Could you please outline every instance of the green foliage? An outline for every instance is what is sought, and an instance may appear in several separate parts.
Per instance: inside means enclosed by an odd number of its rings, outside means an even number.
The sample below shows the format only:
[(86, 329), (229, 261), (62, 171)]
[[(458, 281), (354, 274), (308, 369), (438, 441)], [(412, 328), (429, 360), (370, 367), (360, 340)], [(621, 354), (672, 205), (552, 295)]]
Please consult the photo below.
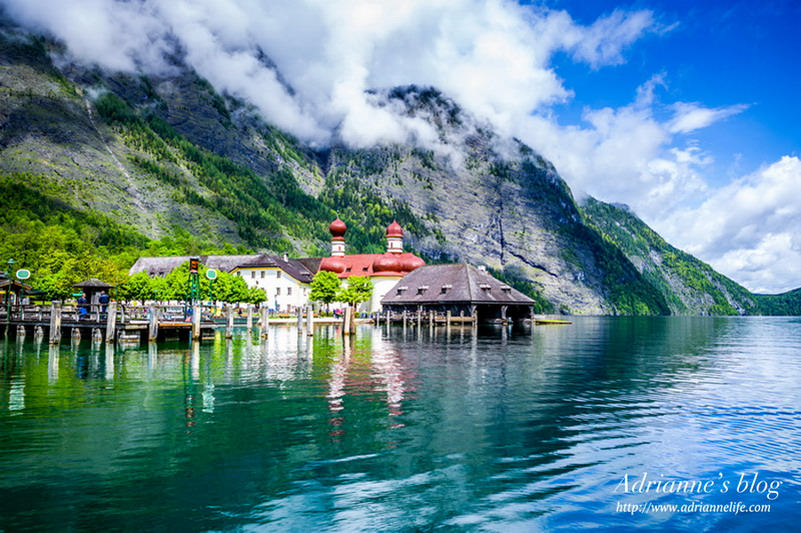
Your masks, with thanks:
[(801, 315), (801, 288), (783, 293), (774, 295), (767, 295), (761, 294), (755, 295), (759, 308), (762, 314), (776, 316), (796, 316)]
[(665, 277), (663, 271), (679, 279), (687, 287), (700, 294), (708, 294), (714, 302), (707, 311), (711, 314), (720, 315), (734, 315), (739, 313), (731, 303), (736, 300), (748, 313), (755, 313), (759, 311), (751, 294), (745, 289), (728, 278), (718, 273), (708, 265), (688, 254), (671, 246), (638, 218), (624, 209), (589, 198), (582, 207), (585, 222), (601, 234), (606, 241), (612, 243), (628, 257), (637, 258), (646, 263), (651, 262), (652, 253), (656, 253), (661, 259), (661, 264), (657, 269), (644, 269), (644, 276), (652, 285), (658, 289), (674, 311), (679, 313), (686, 312), (687, 308)]
[(385, 237), (386, 228), (394, 219), (403, 227), (404, 232), (422, 236), (426, 235), (430, 232), (406, 203), (396, 200), (385, 200), (376, 193), (374, 189), (360, 181), (357, 177), (351, 177), (346, 173), (331, 172), (326, 179), (326, 187), (319, 198), (341, 217), (348, 225), (347, 240), (350, 253), (382, 253), (386, 250)]
[[(122, 298), (133, 300), (175, 300), (184, 301), (188, 299), (190, 292), (190, 283), (189, 262), (187, 261), (163, 278), (157, 277), (152, 278), (145, 272), (141, 272), (129, 277), (120, 287), (119, 293)], [(213, 294), (214, 300), (235, 303), (239, 302), (260, 303), (266, 300), (266, 295), (263, 289), (250, 288), (242, 277), (225, 272), (218, 272), (217, 278), (211, 283), (206, 277), (207, 266), (201, 264), (198, 274), (198, 297), (202, 300), (209, 300)]]
[(535, 284), (529, 280), (524, 278), (522, 273), (509, 269), (503, 271), (499, 271), (488, 267), (488, 269), (492, 276), (512, 287), (534, 300), (534, 312), (541, 314), (554, 313), (555, 309), (553, 304), (545, 298)]
[(620, 249), (611, 241), (603, 237), (603, 233), (586, 220), (585, 224), (577, 223), (563, 225), (560, 230), (577, 243), (581, 243), (588, 247), (594, 260), (595, 265), (603, 274), (603, 285), (607, 299), (614, 307), (616, 314), (631, 315), (670, 315), (670, 309), (663, 294), (642, 275), (638, 271)]
[(361, 276), (352, 276), (348, 278), (347, 285), (340, 292), (337, 298), (338, 301), (349, 303), (351, 306), (355, 306), (362, 302), (369, 300), (372, 295), (373, 289), (373, 285), (369, 278)]
[[(111, 93), (104, 93), (96, 102), (99, 114), (110, 123), (119, 127), (126, 143), (131, 147), (150, 154), (156, 162), (139, 156), (132, 156), (132, 162), (148, 174), (175, 188), (173, 198), (177, 201), (198, 205), (217, 212), (236, 223), (240, 237), (250, 245), (278, 252), (287, 252), (293, 250), (288, 235), (306, 239), (326, 239), (325, 229), (334, 214), (321, 202), (300, 189), (292, 173), (286, 168), (279, 169), (270, 176), (259, 176), (250, 169), (195, 145), (178, 133), (162, 119), (154, 115), (141, 117), (122, 100)], [(182, 181), (180, 177), (157, 163), (166, 162), (179, 164), (188, 170), (209, 193), (203, 195), (191, 185)]]
[(318, 301), (328, 305), (336, 300), (340, 292), (341, 281), (335, 272), (321, 271), (316, 273), (311, 283), (311, 291), (309, 297), (310, 301)]

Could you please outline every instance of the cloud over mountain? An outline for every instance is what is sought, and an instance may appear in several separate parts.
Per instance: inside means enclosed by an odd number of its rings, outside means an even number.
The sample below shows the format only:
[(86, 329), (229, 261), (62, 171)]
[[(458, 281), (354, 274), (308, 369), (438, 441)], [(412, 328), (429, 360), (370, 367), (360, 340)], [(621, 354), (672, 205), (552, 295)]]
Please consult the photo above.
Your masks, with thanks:
[[(576, 97), (552, 64), (559, 53), (594, 70), (625, 63), (630, 49), (646, 35), (668, 35), (678, 24), (664, 24), (660, 15), (648, 10), (615, 10), (583, 26), (566, 11), (502, 0), (409, 0), (402, 2), (377, 2), (369, 0), (105, 0), (1, 0), (0, 4), (13, 19), (32, 30), (44, 32), (66, 43), (70, 57), (112, 70), (166, 74), (174, 68), (169, 58), (179, 56), (220, 91), (252, 103), (268, 121), (313, 145), (325, 146), (335, 138), (357, 148), (377, 143), (414, 141), (444, 153), (432, 128), (422, 121), (394, 112), (391, 106), (380, 106), (371, 90), (412, 84), (437, 87), (467, 110), (505, 134), (518, 137), (551, 160), (578, 196), (586, 193), (608, 201), (625, 202), (660, 232), (678, 227), (673, 213), (708, 201), (706, 210), (721, 209), (714, 217), (726, 217), (727, 207), (715, 199), (726, 193), (709, 184), (704, 175), (714, 158), (691, 134), (750, 109), (743, 104), (708, 106), (700, 102), (661, 102), (659, 96), (670, 84), (671, 72), (646, 73), (630, 103), (614, 107), (585, 108), (578, 123), (563, 123), (553, 107)], [(682, 234), (679, 242), (708, 261), (723, 256), (706, 245), (704, 234)], [(785, 286), (781, 272), (764, 272), (765, 279), (749, 287), (770, 290)], [(752, 241), (753, 248), (732, 248), (757, 257), (766, 248)], [(746, 187), (752, 177), (732, 183), (731, 188)], [(793, 229), (789, 240), (797, 242), (801, 235)]]

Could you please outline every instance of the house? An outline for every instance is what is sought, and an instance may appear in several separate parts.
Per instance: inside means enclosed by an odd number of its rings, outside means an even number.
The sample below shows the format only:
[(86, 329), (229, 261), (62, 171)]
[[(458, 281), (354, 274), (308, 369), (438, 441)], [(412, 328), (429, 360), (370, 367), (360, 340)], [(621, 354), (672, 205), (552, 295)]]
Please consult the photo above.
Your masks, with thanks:
[[(315, 260), (301, 260), (267, 254), (251, 254), (249, 255), (200, 255), (200, 262), (209, 268), (230, 273), (242, 277), (249, 287), (261, 288), (266, 292), (268, 305), (277, 311), (292, 312), (307, 303), (313, 276), (306, 263), (313, 264)], [(189, 260), (191, 256), (172, 256), (168, 257), (140, 257), (129, 271), (130, 276), (145, 271), (152, 277), (157, 276), (164, 277)]]
[(483, 268), (479, 268), (463, 263), (423, 266), (416, 269), (394, 285), (381, 301), (383, 308), (396, 313), (408, 312), (415, 313), (419, 310), (444, 314), (451, 310), (452, 315), (478, 316), (478, 320), (519, 320), (533, 317), (533, 300), (506, 284), (496, 279)]

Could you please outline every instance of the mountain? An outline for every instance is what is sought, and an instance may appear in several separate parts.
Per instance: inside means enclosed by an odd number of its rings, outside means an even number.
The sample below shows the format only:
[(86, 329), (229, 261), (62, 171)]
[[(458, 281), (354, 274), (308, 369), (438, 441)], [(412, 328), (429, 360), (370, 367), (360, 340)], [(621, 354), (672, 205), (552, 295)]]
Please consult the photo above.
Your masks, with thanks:
[(759, 306), (761, 314), (777, 316), (796, 316), (801, 315), (801, 288), (782, 293), (773, 295), (765, 294), (758, 294), (754, 295)]
[(597, 230), (607, 242), (612, 243), (621, 250), (648, 282), (664, 296), (672, 314), (705, 314), (722, 315), (757, 314), (761, 311), (758, 299), (747, 290), (696, 258), (670, 245), (627, 208), (602, 202), (588, 196), (581, 205), (586, 222)]
[[(697, 260), (670, 247), (656, 236), (646, 250), (634, 250), (608, 224), (620, 214), (589, 203), (579, 209), (568, 187), (551, 164), (518, 140), (504, 138), (434, 88), (410, 86), (373, 91), (375, 104), (429, 125), (437, 138), (353, 149), (338, 141), (323, 149), (310, 147), (263, 121), (252, 105), (220, 93), (177, 59), (172, 74), (159, 77), (109, 72), (69, 61), (58, 43), (27, 34), (5, 23), (0, 32), (0, 184), (4, 200), (0, 226), (9, 237), (0, 244), (0, 253), (33, 270), (39, 287), (53, 294), (68, 293), (71, 280), (101, 273), (113, 281), (123, 281), (126, 268), (140, 255), (261, 250), (299, 255), (328, 255), (328, 224), (337, 214), (347, 222), (349, 252), (378, 252), (384, 249), (383, 231), (393, 218), (404, 227), (407, 246), (432, 262), (461, 261), (487, 265), (496, 276), (535, 298), (538, 312), (617, 314), (750, 313), (758, 309), (746, 291)], [(632, 215), (630, 238), (649, 229)], [(644, 257), (661, 257), (646, 264)]]

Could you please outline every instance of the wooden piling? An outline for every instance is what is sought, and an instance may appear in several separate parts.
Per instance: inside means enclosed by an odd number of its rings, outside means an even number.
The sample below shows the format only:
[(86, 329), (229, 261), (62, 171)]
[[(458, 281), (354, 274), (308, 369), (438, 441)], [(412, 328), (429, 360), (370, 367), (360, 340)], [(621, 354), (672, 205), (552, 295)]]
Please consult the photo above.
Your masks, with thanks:
[(51, 307), (50, 325), (49, 336), (49, 344), (58, 344), (61, 339), (61, 312), (62, 314), (61, 302), (53, 301)]
[(105, 338), (107, 343), (111, 343), (115, 341), (116, 330), (115, 332), (116, 324), (117, 302), (109, 302), (107, 309), (107, 315), (106, 334)]
[(268, 336), (269, 320), (269, 310), (265, 304), (261, 309), (261, 338), (265, 340)]
[(418, 305), (417, 314), (417, 326), (418, 332), (419, 332), (421, 328), (422, 316), (422, 307)]
[(303, 307), (298, 307), (297, 314), (297, 332), (299, 335), (303, 333)]
[(226, 339), (231, 339), (233, 336), (234, 320), (233, 305), (228, 304), (226, 308), (227, 315), (226, 328)]
[(314, 336), (313, 327), (313, 308), (311, 304), (308, 304), (306, 308), (306, 320), (307, 336)]
[(26, 331), (24, 325), (20, 324), (17, 328), (16, 334), (18, 339), (20, 339), (25, 338), (26, 334)]
[(103, 336), (102, 332), (100, 328), (93, 328), (92, 331), (92, 342), (94, 343), (98, 343), (102, 342), (103, 338)]
[(202, 336), (201, 331), (201, 327), (202, 309), (198, 301), (193, 307), (192, 322), (192, 332), (191, 332), (193, 341), (200, 341)]
[(350, 329), (351, 325), (351, 317), (352, 309), (349, 307), (345, 307), (343, 315), (343, 335), (350, 335), (351, 333)]
[(253, 320), (253, 304), (248, 303), (247, 308), (247, 316), (246, 329), (248, 334), (252, 334)]
[(156, 341), (158, 337), (158, 330), (160, 314), (160, 309), (155, 305), (151, 305), (149, 309), (149, 341)]

